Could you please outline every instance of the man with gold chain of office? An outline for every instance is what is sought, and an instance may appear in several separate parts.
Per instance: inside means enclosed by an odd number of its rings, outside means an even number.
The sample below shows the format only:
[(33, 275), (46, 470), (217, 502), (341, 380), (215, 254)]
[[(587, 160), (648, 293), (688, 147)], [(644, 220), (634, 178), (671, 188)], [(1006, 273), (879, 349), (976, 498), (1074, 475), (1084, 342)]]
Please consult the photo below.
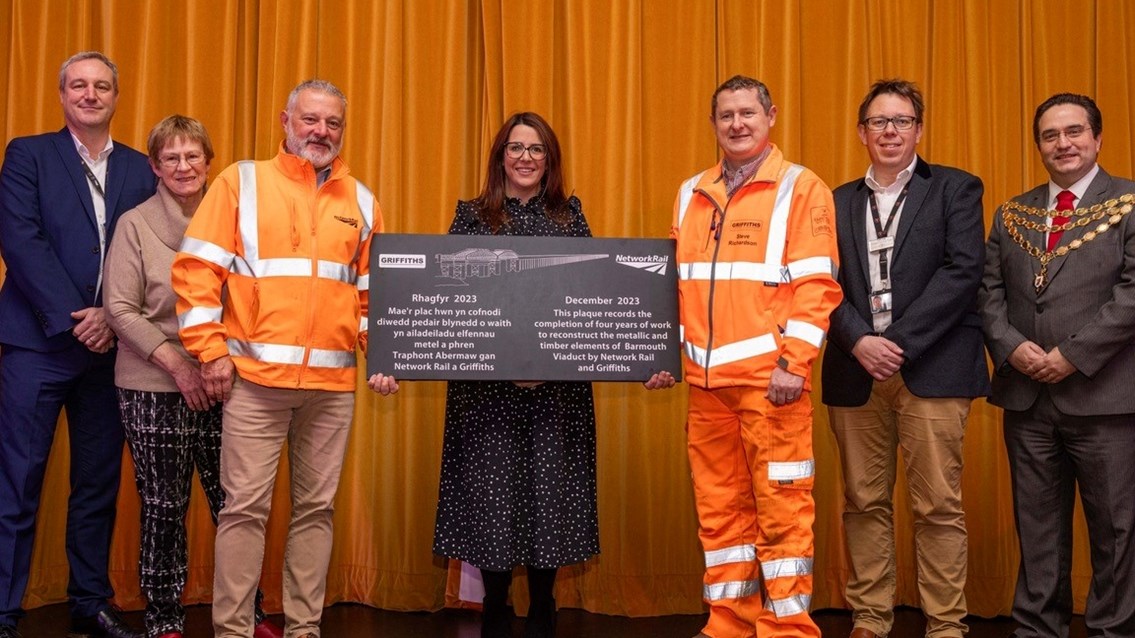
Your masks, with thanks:
[(980, 298), (986, 341), (995, 369), (991, 402), (1003, 408), (1005, 441), (1011, 469), (1016, 524), (1020, 541), (1021, 559), (1013, 608), (1017, 638), (1066, 635), (1072, 611), (1071, 560), (1073, 496), (1079, 487), (1088, 528), (1092, 573), (1084, 617), (1090, 635), (1135, 636), (1135, 447), (1135, 397), (1130, 380), (1135, 373), (1135, 214), (1135, 182), (1111, 176), (1096, 163), (1102, 144), (1102, 114), (1088, 96), (1064, 93), (1052, 96), (1035, 110), (1033, 137), (1050, 180), (999, 207), (987, 242), (987, 260)]

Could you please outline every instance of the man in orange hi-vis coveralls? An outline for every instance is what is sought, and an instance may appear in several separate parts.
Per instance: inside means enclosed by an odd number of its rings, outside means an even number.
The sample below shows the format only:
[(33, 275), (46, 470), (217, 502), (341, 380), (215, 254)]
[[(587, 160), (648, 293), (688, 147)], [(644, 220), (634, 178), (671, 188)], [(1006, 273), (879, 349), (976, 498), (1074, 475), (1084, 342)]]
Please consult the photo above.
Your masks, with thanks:
[(711, 118), (723, 156), (721, 163), (683, 182), (677, 197), (671, 234), (677, 241), (680, 311), (685, 377), (689, 384), (688, 447), (706, 566), (703, 595), (710, 608), (709, 621), (697, 638), (797, 637), (822, 635), (808, 614), (813, 578), (813, 469), (810, 373), (825, 336), (830, 313), (843, 298), (835, 277), (838, 261), (832, 192), (811, 170), (788, 162), (768, 138), (777, 113), (765, 84), (739, 75), (719, 86), (712, 99)]

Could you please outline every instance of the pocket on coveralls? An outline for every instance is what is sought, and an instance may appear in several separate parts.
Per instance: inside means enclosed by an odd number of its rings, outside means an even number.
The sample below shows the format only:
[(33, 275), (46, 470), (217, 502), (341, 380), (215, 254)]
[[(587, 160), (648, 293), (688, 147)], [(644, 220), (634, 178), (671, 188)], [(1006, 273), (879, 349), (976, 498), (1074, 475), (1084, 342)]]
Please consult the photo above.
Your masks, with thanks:
[(767, 419), (769, 434), (767, 477), (770, 484), (775, 487), (785, 489), (811, 490), (814, 485), (815, 465), (813, 455), (812, 432), (812, 408), (809, 394), (805, 393), (801, 398), (789, 405), (778, 407), (772, 406)]

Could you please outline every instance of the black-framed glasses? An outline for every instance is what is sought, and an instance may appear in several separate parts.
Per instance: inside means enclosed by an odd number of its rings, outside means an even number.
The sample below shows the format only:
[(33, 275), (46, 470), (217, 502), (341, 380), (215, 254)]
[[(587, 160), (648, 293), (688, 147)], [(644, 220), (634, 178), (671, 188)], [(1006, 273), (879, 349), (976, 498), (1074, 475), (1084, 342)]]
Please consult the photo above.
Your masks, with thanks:
[(887, 117), (878, 116), (865, 118), (860, 123), (870, 130), (875, 131), (881, 131), (885, 130), (888, 124), (893, 124), (896, 130), (902, 131), (909, 130), (919, 121), (915, 116), (899, 115), (901, 116)]
[(183, 160), (190, 166), (198, 166), (205, 162), (206, 157), (203, 153), (191, 152), (179, 155), (173, 154), (163, 155), (159, 157), (159, 164), (163, 167), (169, 169), (174, 169), (178, 168)]
[(532, 159), (538, 161), (544, 159), (547, 154), (547, 149), (545, 145), (539, 143), (526, 146), (522, 143), (518, 142), (511, 142), (505, 145), (505, 152), (508, 157), (512, 159), (520, 159), (524, 154), (527, 151)]

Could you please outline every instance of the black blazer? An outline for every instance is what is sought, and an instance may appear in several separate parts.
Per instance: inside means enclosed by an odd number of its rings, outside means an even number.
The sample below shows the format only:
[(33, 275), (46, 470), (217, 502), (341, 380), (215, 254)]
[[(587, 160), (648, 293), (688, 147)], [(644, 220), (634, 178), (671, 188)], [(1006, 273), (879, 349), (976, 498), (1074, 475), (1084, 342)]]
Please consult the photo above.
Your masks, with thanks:
[[(1038, 296), (1033, 282), (1041, 266), (1010, 238), (1003, 224), (1003, 211), (999, 208), (990, 231), (986, 269), (981, 293), (986, 339), (996, 372), (991, 402), (1007, 410), (1022, 411), (1031, 408), (1042, 386), (1008, 364), (1009, 355), (1027, 339), (1049, 352), (1055, 346), (1078, 369), (1062, 381), (1048, 386), (1049, 395), (1059, 411), (1065, 415), (1090, 416), (1135, 414), (1135, 211), (1123, 216), (1114, 227), (1050, 263), (1047, 273), (1048, 283)], [(1085, 208), (1135, 191), (1135, 182), (1110, 176), (1101, 168), (1076, 207)], [(1035, 208), (1048, 208), (1047, 182), (1014, 199)], [(1098, 226), (1098, 222), (1065, 231), (1058, 245), (1067, 245)], [(1023, 237), (1036, 247), (1045, 239), (1039, 231), (1023, 229)]]
[[(928, 398), (988, 396), (990, 389), (977, 300), (984, 262), (983, 184), (977, 177), (955, 168), (929, 164), (918, 158), (896, 234), (890, 263), (892, 290), (892, 323), (882, 334), (903, 348), (906, 361), (900, 371), (909, 390), (917, 396)], [(867, 256), (867, 200), (869, 189), (862, 178), (834, 190), (841, 269), (838, 277), (845, 299), (833, 313), (822, 366), (822, 401), (830, 406), (855, 407), (867, 403), (874, 380), (850, 353), (859, 338), (874, 332), (869, 306), (870, 274)]]
[[(0, 343), (45, 352), (61, 350), (73, 342), (68, 332), (75, 324), (69, 313), (88, 307), (101, 306), (101, 294), (96, 294), (100, 258), (98, 230), (90, 188), (70, 132), (65, 128), (58, 132), (13, 139), (8, 146), (0, 174), (0, 252), (8, 269), (0, 294)], [(109, 159), (105, 187), (108, 247), (119, 215), (149, 198), (155, 192), (156, 180), (145, 155), (117, 141)]]

